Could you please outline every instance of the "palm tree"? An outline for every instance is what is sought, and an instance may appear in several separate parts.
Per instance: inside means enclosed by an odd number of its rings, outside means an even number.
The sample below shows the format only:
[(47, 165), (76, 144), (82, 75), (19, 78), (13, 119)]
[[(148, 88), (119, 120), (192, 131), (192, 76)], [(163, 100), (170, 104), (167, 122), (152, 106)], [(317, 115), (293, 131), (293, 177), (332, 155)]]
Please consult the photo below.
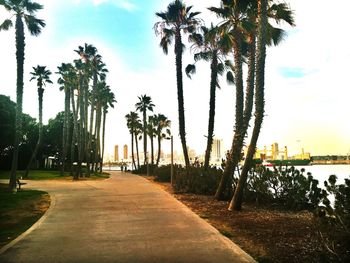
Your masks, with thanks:
[(265, 67), (266, 50), (267, 26), (267, 0), (258, 0), (258, 35), (256, 57), (257, 59), (256, 64), (255, 105), (256, 108), (255, 113), (255, 119), (252, 137), (242, 172), (233, 197), (231, 201), (229, 206), (229, 210), (241, 210), (241, 208), (243, 197), (243, 190), (245, 186), (247, 177), (255, 151), (256, 144), (258, 139), (264, 115), (264, 89)]
[(161, 34), (161, 39), (160, 46), (161, 46), (165, 54), (168, 54), (168, 46), (175, 40), (175, 45), (174, 49), (175, 55), (176, 72), (177, 84), (178, 107), (179, 121), (179, 130), (183, 151), (186, 167), (188, 169), (190, 165), (187, 148), (186, 139), (185, 119), (184, 104), (183, 88), (182, 65), (182, 56), (184, 48), (182, 41), (182, 32), (187, 33), (193, 33), (201, 20), (195, 17), (201, 12), (191, 12), (192, 6), (187, 7), (181, 0), (176, 0), (169, 4), (165, 12), (157, 12), (156, 15), (163, 20), (156, 23), (154, 27), (156, 35)]
[[(211, 25), (211, 29), (204, 26), (201, 27), (203, 33), (201, 34), (195, 33), (190, 36), (190, 41), (194, 42), (192, 48), (197, 51), (194, 55), (194, 59), (196, 62), (200, 60), (210, 61), (211, 74), (210, 87), (209, 116), (208, 128), (207, 145), (205, 155), (204, 170), (207, 171), (209, 164), (214, 134), (215, 108), (216, 96), (216, 87), (220, 87), (219, 84), (218, 75), (222, 75), (225, 68), (229, 70), (227, 73), (227, 80), (229, 83), (233, 83), (233, 76), (231, 70), (233, 67), (229, 60), (223, 61), (227, 54), (231, 49), (230, 41), (226, 38), (230, 36), (221, 32), (218, 27)], [(196, 69), (195, 64), (191, 64), (186, 67), (186, 73), (190, 78), (190, 74), (195, 72)]]
[(114, 103), (116, 103), (115, 96), (114, 94), (109, 87), (110, 86), (106, 86), (106, 88), (104, 92), (103, 101), (103, 115), (102, 134), (102, 149), (101, 153), (100, 170), (101, 174), (102, 172), (103, 160), (104, 154), (105, 136), (106, 117), (106, 116), (108, 112), (108, 108), (110, 107), (114, 108)]
[(158, 144), (158, 153), (156, 162), (156, 166), (160, 165), (159, 164), (161, 152), (161, 140), (164, 139), (170, 139), (171, 134), (170, 130), (171, 122), (166, 116), (162, 114), (158, 114), (155, 118), (156, 118), (156, 124), (157, 122), (156, 129), (156, 133)]
[[(102, 61), (102, 57), (98, 53), (97, 48), (90, 44), (85, 43), (84, 47), (80, 46), (78, 48), (76, 51), (87, 66), (88, 66), (89, 72), (88, 74), (91, 74), (92, 80), (92, 89), (90, 93), (89, 99), (90, 105), (90, 113), (89, 130), (87, 129), (88, 123), (88, 103), (86, 103), (85, 108), (86, 141), (85, 152), (87, 164), (87, 173), (89, 177), (90, 171), (90, 161), (92, 164), (92, 171), (94, 164), (92, 161), (92, 154), (93, 150), (92, 147), (94, 139), (93, 132), (93, 128), (95, 105), (95, 97), (97, 82), (105, 80), (106, 74), (108, 71), (105, 67), (105, 65)], [(88, 83), (85, 90), (86, 91), (85, 95), (89, 94), (88, 89)]]
[(14, 149), (11, 172), (9, 183), (9, 188), (14, 191), (16, 188), (16, 176), (18, 160), (19, 145), (22, 135), (22, 114), (23, 94), (23, 90), (24, 82), (23, 84), (24, 64), (25, 44), (24, 21), (31, 35), (37, 36), (41, 33), (41, 29), (46, 26), (44, 21), (35, 17), (35, 13), (43, 8), (43, 5), (27, 0), (0, 0), (0, 6), (2, 6), (11, 13), (11, 18), (4, 21), (0, 26), (0, 30), (8, 30), (13, 26), (12, 17), (16, 18), (15, 24), (16, 38), (16, 49), (17, 71), (16, 109), (16, 117), (15, 124), (16, 130), (15, 134)]
[(247, 154), (241, 174), (232, 199), (229, 206), (229, 210), (234, 210), (238, 211), (242, 209), (243, 193), (251, 166), (262, 124), (264, 115), (264, 107), (265, 103), (264, 98), (265, 72), (266, 45), (273, 43), (278, 44), (283, 34), (283, 30), (278, 28), (273, 28), (268, 22), (269, 17), (273, 18), (278, 23), (281, 19), (293, 26), (294, 22), (293, 12), (288, 7), (285, 3), (281, 4), (273, 4), (269, 7), (269, 0), (258, 0), (257, 13), (257, 39), (255, 81), (255, 120), (252, 135)]
[(69, 138), (70, 122), (70, 106), (71, 90), (70, 90), (72, 87), (71, 78), (74, 70), (72, 64), (70, 64), (62, 63), (61, 66), (58, 66), (58, 70), (57, 74), (61, 75), (58, 80), (58, 84), (62, 85), (59, 90), (64, 90), (65, 96), (65, 104), (64, 117), (63, 130), (62, 143), (61, 166), (61, 176), (63, 176), (65, 168), (66, 158), (69, 142), (68, 143)]
[(50, 79), (51, 71), (46, 69), (46, 66), (40, 66), (38, 65), (37, 67), (33, 67), (33, 72), (29, 73), (33, 76), (30, 80), (31, 81), (36, 79), (37, 81), (38, 92), (39, 110), (39, 131), (38, 140), (29, 162), (27, 166), (26, 172), (24, 176), (26, 179), (28, 176), (29, 170), (33, 161), (37, 154), (38, 150), (41, 145), (42, 140), (43, 128), (42, 118), (43, 114), (42, 115), (43, 109), (43, 96), (44, 90), (43, 86), (46, 86), (46, 83), (53, 83)]
[(77, 141), (78, 151), (78, 155), (77, 170), (74, 176), (74, 179), (77, 180), (82, 174), (81, 166), (85, 156), (86, 143), (87, 131), (87, 122), (86, 124), (87, 114), (86, 116), (87, 109), (86, 105), (88, 102), (88, 95), (87, 86), (89, 75), (87, 74), (88, 70), (88, 65), (84, 63), (81, 59), (79, 59), (74, 61), (75, 65), (75, 69), (77, 73), (77, 78), (78, 82), (77, 89), (78, 93), (77, 104), (77, 109), (79, 113), (78, 133)]
[(148, 163), (147, 156), (147, 111), (153, 111), (153, 107), (155, 106), (152, 102), (152, 98), (146, 95), (142, 95), (138, 97), (139, 101), (139, 102), (135, 104), (136, 110), (141, 112), (143, 116), (143, 136), (144, 156), (144, 164), (146, 164)]
[(154, 140), (153, 140), (156, 135), (156, 128), (157, 122), (156, 115), (152, 115), (154, 116), (149, 116), (148, 119), (147, 129), (147, 133), (150, 138), (151, 146), (151, 164), (153, 167), (154, 163)]
[[(246, 82), (246, 90), (244, 106), (243, 105), (243, 97), (237, 94), (243, 92), (243, 81), (241, 90), (236, 88), (236, 101), (239, 101), (240, 106), (236, 105), (236, 128), (231, 148), (225, 169), (215, 196), (218, 199), (222, 199), (224, 190), (226, 189), (228, 180), (234, 169), (240, 160), (244, 139), (245, 138), (251, 117), (253, 105), (254, 91), (256, 40), (257, 0), (253, 0), (238, 2), (230, 0), (225, 0), (220, 8), (209, 8), (224, 20), (222, 26), (224, 29), (231, 28), (235, 29), (235, 25), (241, 35), (238, 35), (244, 39), (241, 46), (241, 50), (234, 48), (235, 58), (238, 52), (243, 56), (247, 56), (248, 66), (248, 70)], [(285, 3), (269, 6), (268, 16), (274, 19), (277, 25), (283, 20), (293, 26), (294, 22), (293, 14)], [(272, 45), (278, 45), (283, 38), (284, 32), (282, 29), (274, 27), (268, 23), (267, 28), (267, 44)], [(241, 127), (237, 130), (237, 120), (240, 120)], [(240, 69), (235, 72), (242, 72)], [(235, 76), (237, 80), (237, 74)]]
[(139, 153), (138, 142), (140, 138), (140, 136), (138, 135), (142, 134), (143, 130), (142, 124), (140, 120), (138, 118), (135, 120), (134, 133), (135, 139), (135, 143), (137, 159), (137, 165), (138, 163), (137, 169), (140, 169), (140, 162)]
[(130, 113), (125, 116), (125, 117), (127, 121), (127, 126), (131, 135), (131, 150), (132, 162), (135, 169), (137, 169), (135, 161), (134, 152), (134, 137), (137, 124), (139, 121), (139, 117), (137, 113), (132, 111)]
[(245, 37), (245, 33), (249, 24), (249, 20), (247, 18), (247, 11), (250, 1), (223, 0), (220, 8), (212, 7), (208, 8), (220, 17), (224, 19), (221, 25), (221, 29), (229, 34), (230, 37), (228, 39), (233, 48), (234, 56), (234, 77), (236, 89), (235, 122), (235, 128), (231, 148), (222, 177), (215, 196), (218, 199), (222, 199), (224, 190), (226, 189), (228, 179), (233, 172), (234, 167), (236, 166), (240, 159), (240, 154), (243, 144), (245, 133), (243, 130), (243, 120), (244, 100), (243, 77), (243, 49)]

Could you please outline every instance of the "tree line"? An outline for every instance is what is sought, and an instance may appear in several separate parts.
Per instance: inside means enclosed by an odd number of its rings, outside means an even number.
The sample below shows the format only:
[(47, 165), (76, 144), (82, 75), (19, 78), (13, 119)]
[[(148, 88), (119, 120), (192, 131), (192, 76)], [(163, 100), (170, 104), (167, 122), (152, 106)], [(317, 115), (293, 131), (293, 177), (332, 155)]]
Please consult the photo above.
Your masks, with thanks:
[[(253, 158), (263, 121), (265, 100), (264, 100), (266, 45), (277, 45), (284, 37), (286, 33), (280, 26), (282, 22), (294, 27), (294, 14), (286, 3), (275, 0), (222, 0), (219, 7), (207, 7), (219, 20), (218, 25), (205, 26), (205, 22), (199, 17), (200, 12), (192, 11), (193, 6), (188, 6), (181, 0), (175, 0), (169, 4), (165, 11), (155, 13), (160, 21), (154, 24), (155, 35), (160, 36), (160, 46), (166, 55), (168, 53), (170, 45), (174, 44), (176, 79), (177, 83), (179, 131), (185, 162), (186, 170), (189, 171), (190, 165), (187, 148), (185, 122), (183, 86), (183, 72), (182, 57), (185, 49), (183, 37), (187, 35), (193, 51), (195, 63), (187, 66), (184, 71), (189, 76), (196, 71), (196, 61), (203, 60), (210, 62), (211, 75), (208, 81), (210, 92), (208, 131), (204, 168), (208, 172), (211, 148), (212, 144), (215, 118), (215, 91), (219, 84), (218, 76), (225, 73), (228, 82), (235, 85), (235, 95), (232, 99), (235, 104), (235, 114), (234, 133), (231, 146), (221, 180), (215, 195), (217, 199), (221, 200), (227, 188), (229, 179), (235, 169), (242, 158), (242, 150), (250, 123), (252, 115), (254, 115), (254, 123), (247, 154), (239, 181), (229, 207), (230, 210), (240, 210), (248, 173), (253, 163)], [(244, 66), (247, 70), (245, 86), (243, 79)]]
[[(151, 97), (150, 97), (145, 94), (138, 97), (139, 101), (135, 105), (136, 111), (131, 111), (125, 116), (127, 124), (127, 126), (131, 136), (131, 150), (132, 164), (134, 168), (140, 170), (141, 167), (140, 162), (138, 142), (139, 140), (143, 139), (144, 166), (149, 163), (148, 156), (147, 140), (150, 139), (151, 147), (150, 157), (151, 157), (150, 163), (152, 167), (159, 165), (162, 149), (161, 151), (161, 141), (164, 139), (170, 139), (171, 133), (170, 129), (171, 125), (171, 121), (163, 114), (160, 113), (148, 116), (147, 111), (153, 111), (155, 106), (152, 101)], [(157, 156), (155, 160), (155, 156), (154, 137), (157, 141)], [(137, 164), (136, 164), (134, 152), (134, 143), (136, 147), (136, 156)], [(137, 112), (138, 110), (142, 115), (142, 122)]]
[[(76, 168), (74, 174), (74, 179), (78, 179), (82, 174), (82, 163), (86, 161), (86, 174), (88, 175), (93, 171), (102, 170), (102, 164), (104, 148), (104, 140), (106, 116), (108, 112), (108, 108), (113, 106), (116, 101), (113, 93), (106, 82), (106, 75), (108, 71), (96, 47), (88, 43), (83, 46), (79, 46), (76, 52), (79, 56), (71, 63), (62, 63), (58, 68), (57, 74), (59, 74), (58, 84), (65, 94), (64, 118), (62, 136), (62, 144), (60, 157), (61, 175), (66, 170), (67, 164), (72, 170), (76, 148)], [(22, 110), (24, 82), (25, 34), (25, 25), (31, 35), (38, 36), (46, 25), (44, 21), (35, 16), (36, 12), (43, 9), (43, 5), (29, 0), (1, 0), (0, 5), (10, 13), (10, 18), (0, 23), (0, 30), (8, 30), (14, 26), (16, 39), (16, 60), (17, 70), (15, 127), (12, 162), (9, 188), (15, 190), (16, 186), (19, 150), (23, 135), (23, 114)], [(32, 156), (27, 166), (27, 175), (32, 162), (41, 144), (43, 135), (42, 114), (43, 88), (46, 83), (53, 83), (50, 79), (51, 72), (44, 66), (39, 65), (33, 69), (31, 80), (37, 80), (39, 104), (38, 140)], [(73, 121), (72, 134), (70, 134), (70, 118), (71, 114)], [(70, 156), (66, 153), (70, 151)]]

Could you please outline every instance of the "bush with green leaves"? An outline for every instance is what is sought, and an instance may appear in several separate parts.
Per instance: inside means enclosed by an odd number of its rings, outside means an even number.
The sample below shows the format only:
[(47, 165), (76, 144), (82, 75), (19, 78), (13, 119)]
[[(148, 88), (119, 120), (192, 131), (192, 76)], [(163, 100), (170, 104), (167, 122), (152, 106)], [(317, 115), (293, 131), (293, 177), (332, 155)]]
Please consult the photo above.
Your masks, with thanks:
[(323, 198), (323, 192), (318, 186), (318, 181), (314, 179), (310, 173), (305, 174), (305, 169), (301, 169), (300, 171), (294, 167), (274, 167), (271, 171), (269, 168), (262, 166), (258, 166), (250, 172), (247, 184), (247, 188), (245, 193), (246, 199), (253, 200), (257, 203), (272, 203), (280, 205), (288, 209), (296, 209), (296, 210), (313, 208), (317, 207), (319, 203)]
[(201, 194), (206, 195), (210, 195), (214, 194), (216, 190), (222, 175), (222, 170), (214, 167), (210, 167), (206, 172), (203, 167), (191, 166), (188, 171), (184, 168), (180, 168), (176, 170), (175, 174), (174, 187), (173, 185), (175, 191), (187, 193)]
[(147, 166), (148, 165), (140, 165), (140, 168), (133, 171), (131, 172), (134, 174), (140, 174), (147, 175), (147, 170), (148, 168), (149, 170), (149, 174), (152, 175), (154, 170), (156, 167), (156, 165), (153, 165), (149, 164), (147, 169)]
[[(155, 175), (155, 180), (161, 182), (171, 182), (171, 166), (170, 164), (168, 165), (163, 165), (155, 168), (153, 172), (154, 177)], [(174, 167), (174, 174), (176, 173), (178, 169), (181, 169), (181, 166), (175, 164)]]

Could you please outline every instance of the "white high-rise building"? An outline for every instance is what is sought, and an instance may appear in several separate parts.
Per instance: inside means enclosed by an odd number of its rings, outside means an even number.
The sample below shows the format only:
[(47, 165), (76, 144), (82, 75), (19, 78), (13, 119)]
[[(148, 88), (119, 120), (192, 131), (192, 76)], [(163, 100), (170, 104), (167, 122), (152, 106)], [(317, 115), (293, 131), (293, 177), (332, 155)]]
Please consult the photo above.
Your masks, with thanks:
[(211, 160), (214, 162), (220, 162), (223, 157), (224, 159), (224, 148), (223, 141), (222, 139), (218, 139), (214, 138), (213, 141), (212, 147)]

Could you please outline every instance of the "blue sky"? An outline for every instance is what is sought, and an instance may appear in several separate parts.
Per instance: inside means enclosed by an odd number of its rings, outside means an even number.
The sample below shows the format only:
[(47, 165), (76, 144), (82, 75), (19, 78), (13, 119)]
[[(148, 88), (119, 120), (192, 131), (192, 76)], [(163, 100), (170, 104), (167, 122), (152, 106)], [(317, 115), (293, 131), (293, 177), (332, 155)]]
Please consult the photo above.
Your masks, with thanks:
[(139, 69), (152, 66), (153, 62), (151, 58), (154, 56), (154, 48), (151, 43), (154, 36), (152, 26), (150, 22), (154, 16), (154, 7), (157, 1), (133, 1), (133, 8), (129, 9), (124, 8), (117, 5), (111, 1), (107, 1), (97, 5), (90, 1), (80, 1), (80, 4), (71, 4), (58, 6), (53, 12), (54, 21), (54, 29), (57, 33), (51, 41), (59, 44), (65, 41), (69, 41), (72, 36), (77, 37), (83, 37), (87, 35), (92, 37), (101, 39), (110, 44), (111, 47), (119, 50), (122, 58), (132, 70), (139, 70)]
[[(154, 113), (163, 113), (173, 121), (172, 130), (176, 140), (174, 145), (181, 151), (178, 135), (175, 67), (173, 49), (165, 56), (159, 46), (159, 39), (154, 35), (153, 26), (157, 19), (154, 12), (166, 10), (169, 0), (36, 0), (46, 8), (37, 15), (46, 21), (47, 25), (40, 36), (35, 38), (26, 34), (26, 43), (24, 111), (37, 117), (36, 88), (35, 83), (29, 81), (29, 73), (32, 67), (38, 65), (46, 65), (53, 73), (62, 62), (70, 62), (79, 57), (73, 50), (85, 43), (95, 44), (110, 72), (106, 80), (116, 95), (118, 103), (108, 116), (106, 140), (107, 153), (113, 153), (113, 145), (129, 143), (129, 136), (125, 123), (124, 115), (133, 109), (139, 95), (146, 94), (151, 96), (156, 107)], [(338, 0), (337, 4), (342, 7), (335, 12), (330, 12), (327, 0), (289, 0), (291, 8), (295, 10), (297, 26), (293, 29), (286, 27), (289, 34), (280, 46), (268, 49), (266, 65), (266, 114), (261, 135), (258, 143), (260, 148), (278, 141), (282, 149), (286, 144), (292, 153), (297, 153), (303, 147), (312, 154), (347, 154), (350, 150), (350, 122), (347, 121), (350, 90), (347, 78), (350, 55), (350, 36), (343, 33), (348, 31), (348, 10), (350, 10), (350, 0)], [(209, 65), (204, 63), (198, 63), (197, 74), (190, 80), (184, 76), (186, 123), (188, 145), (199, 153), (204, 152), (206, 140), (209, 96)], [(217, 101), (215, 135), (224, 139), (226, 149), (230, 147), (233, 132), (235, 96), (233, 87), (221, 80), (221, 89), (217, 91)], [(15, 61), (14, 30), (7, 32), (0, 32), (0, 70), (1, 78), (0, 93), (10, 96), (15, 101), (15, 86), (16, 78)], [(63, 110), (64, 97), (56, 85), (47, 86), (44, 97), (44, 121), (54, 117), (56, 113)], [(207, 22), (217, 19), (204, 8), (210, 6), (219, 6), (220, 0), (189, 0), (185, 3), (194, 6), (193, 10), (203, 12), (200, 16)], [(193, 62), (193, 57), (188, 46), (183, 59), (183, 66)], [(4, 10), (0, 10), (0, 22), (9, 16)], [(170, 148), (165, 144), (164, 149)]]

